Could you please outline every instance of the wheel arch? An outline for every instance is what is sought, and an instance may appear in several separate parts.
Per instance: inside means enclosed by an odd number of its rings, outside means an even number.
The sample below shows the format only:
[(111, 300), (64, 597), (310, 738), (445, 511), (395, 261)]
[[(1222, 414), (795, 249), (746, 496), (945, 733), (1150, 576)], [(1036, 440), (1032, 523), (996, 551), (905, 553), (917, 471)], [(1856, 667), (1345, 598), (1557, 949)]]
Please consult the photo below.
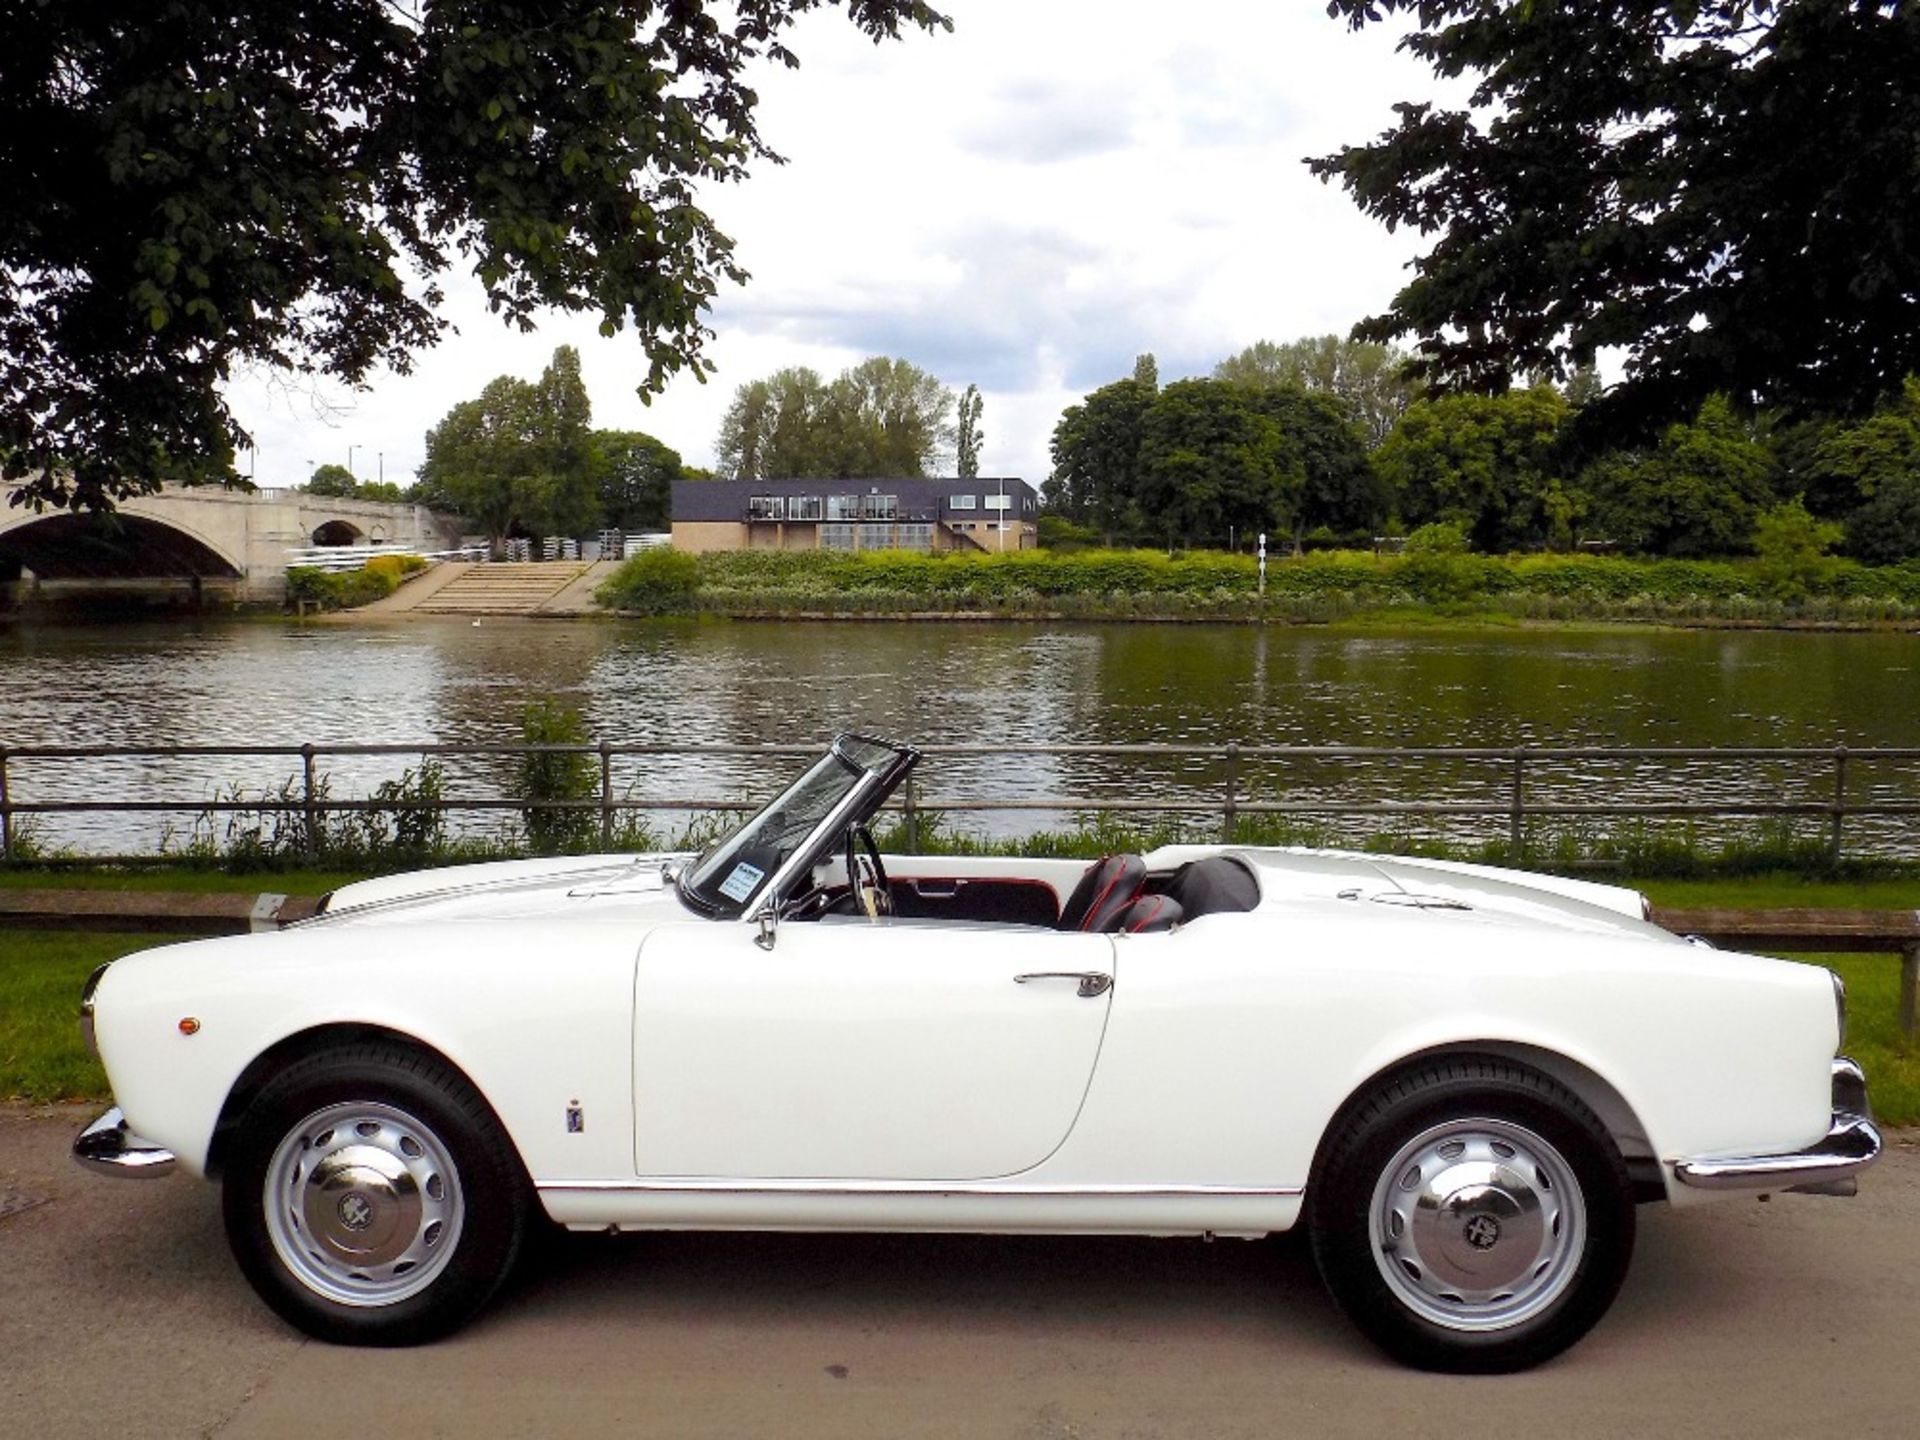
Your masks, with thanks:
[(438, 1048), (400, 1030), (368, 1022), (333, 1022), (314, 1025), (285, 1036), (255, 1056), (241, 1071), (226, 1095), (210, 1142), (206, 1166), (207, 1178), (216, 1180), (222, 1172), (234, 1134), (255, 1097), (275, 1074), (310, 1056), (357, 1043), (373, 1042), (401, 1046), (447, 1069), (470, 1087), (492, 1109), (482, 1090), (464, 1070)]
[(1544, 1046), (1509, 1040), (1473, 1040), (1439, 1044), (1405, 1056), (1379, 1069), (1356, 1086), (1332, 1115), (1317, 1144), (1307, 1183), (1307, 1202), (1310, 1206), (1329, 1146), (1351, 1116), (1376, 1091), (1400, 1075), (1438, 1060), (1486, 1060), (1518, 1065), (1569, 1090), (1595, 1113), (1625, 1160), (1637, 1201), (1665, 1199), (1667, 1194), (1664, 1176), (1642, 1121), (1619, 1089), (1607, 1078), (1581, 1062)]

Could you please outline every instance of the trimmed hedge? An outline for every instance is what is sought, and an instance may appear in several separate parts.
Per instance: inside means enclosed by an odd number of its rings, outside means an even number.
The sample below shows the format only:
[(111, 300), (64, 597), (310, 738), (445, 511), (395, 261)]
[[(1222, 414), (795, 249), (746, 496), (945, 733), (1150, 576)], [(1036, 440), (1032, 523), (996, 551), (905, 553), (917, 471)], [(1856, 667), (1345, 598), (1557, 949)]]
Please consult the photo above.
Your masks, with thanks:
[[(829, 613), (958, 612), (1254, 616), (1318, 619), (1399, 606), (1484, 608), (1546, 618), (1897, 619), (1920, 613), (1920, 563), (1874, 568), (1843, 560), (1828, 561), (1807, 598), (1775, 594), (1751, 561), (1646, 560), (1580, 555), (1492, 556), (1430, 551), (1391, 556), (1332, 550), (1270, 561), (1264, 602), (1259, 598), (1257, 563), (1250, 557), (1210, 551), (1031, 551), (985, 556), (907, 552), (739, 551), (632, 561), (600, 588), (599, 602), (612, 608), (650, 613), (821, 611)], [(659, 584), (670, 564), (673, 584)]]
[(393, 593), (406, 575), (425, 569), (427, 562), (417, 555), (381, 555), (370, 558), (361, 569), (341, 572), (329, 572), (310, 567), (290, 567), (287, 573), (287, 602), (293, 606), (302, 601), (323, 611), (357, 608), (373, 602)]

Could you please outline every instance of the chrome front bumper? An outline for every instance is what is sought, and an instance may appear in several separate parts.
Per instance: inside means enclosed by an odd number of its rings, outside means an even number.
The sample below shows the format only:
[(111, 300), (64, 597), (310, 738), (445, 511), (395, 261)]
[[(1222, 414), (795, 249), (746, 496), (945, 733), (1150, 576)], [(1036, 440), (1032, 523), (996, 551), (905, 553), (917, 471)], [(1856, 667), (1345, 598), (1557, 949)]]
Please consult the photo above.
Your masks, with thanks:
[(1683, 1160), (1674, 1165), (1676, 1179), (1691, 1187), (1712, 1190), (1790, 1191), (1842, 1195), (1854, 1194), (1857, 1174), (1880, 1158), (1882, 1137), (1870, 1118), (1865, 1077), (1857, 1063), (1845, 1057), (1837, 1057), (1832, 1066), (1832, 1114), (1829, 1131), (1822, 1140), (1799, 1152)]
[(86, 1127), (73, 1142), (73, 1156), (78, 1163), (106, 1174), (130, 1178), (157, 1178), (172, 1174), (176, 1164), (175, 1154), (132, 1133), (121, 1110), (116, 1105)]

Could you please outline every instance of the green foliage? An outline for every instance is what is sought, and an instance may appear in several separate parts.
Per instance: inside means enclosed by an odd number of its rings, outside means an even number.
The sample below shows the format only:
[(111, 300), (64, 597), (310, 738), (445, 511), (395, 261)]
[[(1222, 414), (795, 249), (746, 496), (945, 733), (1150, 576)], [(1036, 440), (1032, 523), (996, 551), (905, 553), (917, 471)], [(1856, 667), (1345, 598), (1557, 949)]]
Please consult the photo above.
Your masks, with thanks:
[(287, 604), (297, 606), (302, 602), (316, 610), (352, 610), (385, 598), (400, 588), (400, 582), (413, 573), (427, 568), (427, 562), (416, 555), (375, 555), (357, 570), (317, 570), (308, 565), (294, 565), (287, 568)]
[(1670, 426), (1651, 452), (1622, 452), (1603, 458), (1582, 474), (1581, 484), (1592, 496), (1592, 528), (1631, 551), (1686, 557), (1735, 554), (1750, 548), (1757, 513), (1771, 501), (1772, 460), (1764, 443), (1735, 414), (1724, 396), (1709, 397), (1692, 424)]
[(1403, 553), (1451, 555), (1467, 553), (1470, 547), (1464, 524), (1458, 521), (1430, 523), (1417, 528), (1406, 537)]
[(1355, 27), (1384, 22), (1409, 31), (1400, 44), (1457, 92), (1470, 76), (1466, 108), (1403, 102), (1397, 124), (1378, 140), (1309, 162), (1320, 178), (1339, 181), (1366, 214), (1432, 240), (1391, 309), (1356, 328), (1363, 340), (1417, 337), (1421, 375), (1454, 387), (1498, 393), (1517, 375), (1566, 376), (1608, 346), (1624, 350), (1624, 379), (1581, 411), (1582, 427), (1649, 439), (1720, 392), (1762, 405), (1861, 413), (1920, 367), (1920, 193), (1912, 168), (1920, 143), (1920, 16), (1910, 4), (1788, 0), (1550, 4), (1446, 0), (1332, 0), (1331, 9)]
[[(0, 145), (0, 444), (1, 470), (53, 504), (98, 505), (171, 479), (234, 481), (233, 451), (246, 439), (220, 391), (234, 371), (319, 372), (353, 386), (382, 364), (398, 371), (445, 333), (439, 277), (457, 262), (472, 271), (495, 314), (524, 329), (547, 311), (596, 313), (605, 335), (631, 327), (646, 361), (645, 388), (656, 391), (679, 369), (705, 370), (706, 311), (722, 282), (745, 280), (730, 240), (698, 205), (700, 185), (740, 179), (769, 152), (756, 127), (758, 68), (766, 61), (795, 65), (788, 29), (819, 0), (740, 0), (727, 8), (579, 2), (540, 10), (496, 0), (419, 7), (330, 0), (295, 6), (207, 0), (169, 8), (162, 23), (116, 6), (41, 4), (9, 7), (0, 65), (7, 123)], [(846, 17), (874, 40), (949, 24), (922, 0), (851, 0)]]
[(979, 472), (979, 455), (985, 439), (980, 424), (984, 403), (977, 385), (969, 384), (959, 401), (955, 427), (956, 475), (965, 480), (977, 479)]
[(1108, 544), (1136, 517), (1145, 416), (1157, 397), (1157, 376), (1152, 384), (1137, 378), (1118, 381), (1089, 393), (1080, 404), (1068, 407), (1055, 427), (1051, 441), (1052, 472), (1043, 489), (1048, 509), (1096, 529)]
[[(580, 850), (591, 843), (599, 827), (597, 812), (586, 809), (549, 808), (552, 802), (578, 802), (595, 799), (599, 792), (597, 765), (591, 755), (558, 748), (525, 754), (519, 760), (516, 790), (528, 843), (537, 855)], [(530, 746), (581, 746), (591, 741), (581, 713), (547, 696), (528, 703), (522, 711), (522, 739)]]
[(1909, 378), (1898, 400), (1855, 427), (1828, 431), (1813, 457), (1812, 467), (1828, 494), (1838, 499), (1821, 513), (1845, 515), (1846, 548), (1854, 557), (1873, 563), (1890, 563), (1920, 555), (1920, 380)]
[[(1264, 598), (1257, 594), (1257, 568), (1251, 555), (1207, 551), (1039, 549), (1001, 554), (736, 550), (658, 561), (651, 550), (616, 573), (597, 596), (601, 604), (641, 613), (862, 614), (979, 612), (1119, 618), (1277, 618), (1324, 621), (1365, 614), (1396, 614), (1405, 606), (1456, 614), (1469, 605), (1475, 612), (1543, 619), (1776, 622), (1799, 619), (1870, 622), (1920, 616), (1920, 566), (1871, 567), (1829, 559), (1804, 598), (1776, 593), (1756, 562), (1653, 560), (1587, 555), (1490, 556), (1466, 553), (1458, 524), (1431, 528), (1402, 556), (1323, 550), (1271, 561)], [(623, 585), (622, 575), (671, 564), (671, 583)]]
[(640, 529), (663, 530), (670, 524), (671, 484), (687, 474), (679, 453), (648, 434), (629, 431), (594, 431), (592, 437), (592, 469), (599, 502), (599, 525), (626, 531)]
[(1563, 397), (1548, 385), (1494, 396), (1453, 395), (1413, 402), (1374, 456), (1377, 470), (1392, 488), (1403, 520), (1415, 525), (1452, 520), (1465, 525), (1477, 550), (1496, 551), (1541, 544), (1567, 545), (1581, 504), (1557, 476), (1556, 451), (1569, 410)]
[(739, 386), (723, 419), (716, 446), (721, 474), (735, 479), (919, 477), (934, 471), (949, 452), (953, 438), (949, 420), (955, 406), (952, 392), (935, 377), (904, 360), (876, 355), (850, 368), (830, 383), (808, 367), (793, 367)]
[(486, 385), (478, 398), (458, 404), (426, 435), (426, 457), (420, 471), (419, 493), (424, 502), (468, 516), (497, 540), (513, 533), (578, 535), (598, 525), (600, 517), (599, 475), (593, 436), (590, 430), (591, 408), (574, 347), (560, 346), (536, 383), (501, 375)]
[(1827, 553), (1842, 537), (1842, 527), (1815, 519), (1806, 509), (1799, 496), (1764, 512), (1756, 520), (1754, 542), (1757, 555), (1756, 572), (1769, 592), (1786, 599), (1802, 598), (1823, 584), (1833, 568), (1833, 562), (1826, 558)]
[(596, 590), (597, 604), (643, 614), (683, 613), (691, 609), (701, 578), (701, 567), (694, 556), (665, 545), (644, 550), (626, 559)]
[(1101, 536), (1092, 526), (1077, 524), (1063, 515), (1042, 513), (1037, 520), (1037, 539), (1041, 548), (1061, 552), (1090, 549), (1099, 547)]
[(1359, 426), (1370, 448), (1380, 445), (1418, 391), (1407, 371), (1408, 355), (1394, 347), (1327, 335), (1278, 344), (1263, 339), (1215, 366), (1213, 377), (1254, 387), (1286, 387), (1329, 395), (1339, 403), (1348, 421)]
[(347, 467), (336, 464), (323, 464), (316, 468), (304, 488), (311, 494), (325, 497), (352, 498), (358, 494), (359, 487), (357, 479)]
[[(307, 864), (346, 869), (377, 862), (392, 865), (419, 864), (444, 857), (444, 770), (432, 759), (372, 789), (369, 808), (337, 811), (318, 808), (309, 814), (304, 781), (289, 777), (273, 792), (250, 796), (237, 786), (216, 793), (215, 800), (243, 808), (201, 811), (184, 836), (167, 833), (160, 844), (164, 856), (195, 865), (218, 865), (232, 873), (268, 871)], [(331, 798), (330, 778), (323, 773), (316, 777), (311, 799), (322, 808)]]

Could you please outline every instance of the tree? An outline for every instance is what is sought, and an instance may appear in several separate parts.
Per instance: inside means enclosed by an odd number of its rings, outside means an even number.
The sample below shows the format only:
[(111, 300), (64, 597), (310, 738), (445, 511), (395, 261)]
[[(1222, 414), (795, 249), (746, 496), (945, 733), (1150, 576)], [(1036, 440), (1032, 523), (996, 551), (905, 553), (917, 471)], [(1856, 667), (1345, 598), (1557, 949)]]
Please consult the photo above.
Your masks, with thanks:
[(1582, 484), (1591, 494), (1594, 526), (1629, 549), (1654, 554), (1690, 557), (1731, 554), (1748, 549), (1758, 514), (1773, 501), (1771, 455), (1749, 426), (1738, 419), (1726, 397), (1711, 397), (1690, 424), (1671, 426), (1651, 451), (1622, 453), (1603, 458), (1583, 473)]
[(1177, 537), (1225, 546), (1231, 534), (1291, 527), (1305, 482), (1301, 458), (1275, 419), (1254, 404), (1250, 390), (1227, 382), (1195, 379), (1175, 382), (1163, 389), (1145, 414), (1139, 458), (1138, 505), (1160, 537), (1170, 543)]
[(1711, 394), (1727, 394), (1736, 407), (1864, 413), (1920, 367), (1920, 192), (1912, 172), (1920, 141), (1920, 7), (1895, 0), (1601, 0), (1571, 5), (1502, 0), (1330, 0), (1355, 29), (1403, 12), (1413, 27), (1401, 46), (1449, 78), (1471, 70), (1479, 80), (1464, 111), (1405, 102), (1396, 126), (1373, 142), (1307, 162), (1322, 179), (1338, 180), (1367, 214), (1434, 239), (1390, 309), (1356, 328), (1361, 339), (1417, 336), (1419, 374), (1447, 387), (1499, 394), (1520, 374), (1564, 378), (1608, 346), (1625, 350), (1625, 378), (1581, 412), (1582, 429), (1645, 438), (1691, 418)]
[(830, 385), (808, 367), (793, 367), (739, 386), (723, 419), (716, 445), (722, 475), (737, 479), (788, 478), (906, 478), (929, 474), (950, 452), (953, 393), (934, 377), (903, 359), (873, 356), (839, 375)]
[[(0, 349), (0, 476), (27, 480), (27, 499), (97, 508), (170, 479), (234, 481), (234, 448), (248, 441), (220, 392), (237, 368), (326, 376), (357, 386), (379, 365), (405, 373), (412, 354), (442, 337), (440, 278), (457, 264), (471, 271), (504, 321), (529, 329), (542, 309), (597, 312), (605, 335), (631, 327), (647, 360), (646, 390), (686, 367), (706, 370), (704, 311), (723, 280), (745, 280), (729, 239), (697, 204), (700, 183), (740, 180), (755, 159), (778, 160), (759, 135), (751, 71), (764, 60), (797, 65), (785, 32), (822, 0), (752, 0), (664, 5), (575, 0), (534, 10), (509, 0), (409, 6), (337, 0), (291, 5), (182, 0), (158, 23), (145, 7), (117, 4), (9, 6), (0, 59)], [(848, 18), (875, 41), (949, 23), (922, 0), (844, 0)]]
[(311, 494), (324, 497), (351, 498), (359, 493), (359, 484), (350, 470), (339, 464), (329, 463), (317, 466), (304, 488)]
[(1757, 558), (1756, 569), (1767, 590), (1784, 599), (1802, 598), (1833, 569), (1833, 563), (1825, 555), (1842, 538), (1842, 527), (1813, 517), (1797, 497), (1785, 503), (1768, 508), (1756, 517), (1753, 538)]
[(671, 483), (685, 476), (680, 454), (655, 438), (637, 431), (596, 431), (593, 435), (592, 464), (600, 511), (599, 525), (624, 531), (640, 529), (664, 529), (670, 521)]
[(1391, 497), (1371, 463), (1361, 427), (1351, 419), (1349, 410), (1334, 395), (1283, 385), (1243, 387), (1250, 405), (1276, 422), (1286, 451), (1285, 468), (1298, 470), (1301, 478), (1299, 493), (1289, 513), (1273, 515), (1272, 528), (1289, 530), (1297, 554), (1307, 531), (1323, 527), (1339, 531), (1369, 529), (1387, 516)]
[(475, 400), (459, 403), (426, 435), (426, 458), (420, 473), (417, 499), (473, 518), (497, 541), (513, 533), (578, 535), (598, 524), (601, 506), (590, 425), (592, 409), (580, 375), (577, 351), (562, 345), (535, 383), (508, 376), (496, 377)]
[(956, 473), (960, 478), (970, 480), (977, 478), (979, 473), (979, 455), (984, 442), (980, 421), (984, 403), (977, 386), (969, 383), (959, 402), (955, 430), (956, 442)]
[(1159, 387), (1159, 378), (1156, 356), (1151, 352), (1144, 352), (1136, 357), (1131, 378), (1137, 383), (1151, 391), (1157, 391)]
[(1872, 563), (1890, 563), (1920, 555), (1920, 380), (1908, 379), (1900, 398), (1858, 425), (1831, 432), (1815, 452), (1813, 465), (1828, 494), (1838, 499), (1831, 511), (1845, 515), (1846, 548), (1852, 555)]
[(1214, 378), (1255, 386), (1289, 386), (1334, 396), (1345, 408), (1349, 419), (1361, 426), (1369, 448), (1379, 446), (1418, 391), (1406, 371), (1408, 355), (1392, 347), (1326, 335), (1282, 344), (1261, 340), (1215, 366)]
[(1138, 378), (1112, 383), (1088, 394), (1080, 404), (1068, 407), (1055, 427), (1051, 441), (1052, 473), (1044, 487), (1049, 507), (1073, 520), (1094, 526), (1109, 545), (1127, 523), (1137, 497), (1144, 420), (1157, 392)]
[(500, 376), (488, 384), (477, 399), (459, 403), (425, 437), (426, 456), (420, 471), (420, 490), (429, 504), (468, 516), (497, 542), (517, 529), (532, 529), (536, 499), (534, 476), (534, 387), (516, 377)]
[(1380, 475), (1392, 488), (1402, 520), (1413, 526), (1453, 520), (1466, 526), (1476, 549), (1492, 552), (1552, 541), (1569, 544), (1580, 498), (1558, 479), (1554, 458), (1569, 407), (1550, 385), (1498, 396), (1450, 395), (1413, 402), (1373, 458)]

